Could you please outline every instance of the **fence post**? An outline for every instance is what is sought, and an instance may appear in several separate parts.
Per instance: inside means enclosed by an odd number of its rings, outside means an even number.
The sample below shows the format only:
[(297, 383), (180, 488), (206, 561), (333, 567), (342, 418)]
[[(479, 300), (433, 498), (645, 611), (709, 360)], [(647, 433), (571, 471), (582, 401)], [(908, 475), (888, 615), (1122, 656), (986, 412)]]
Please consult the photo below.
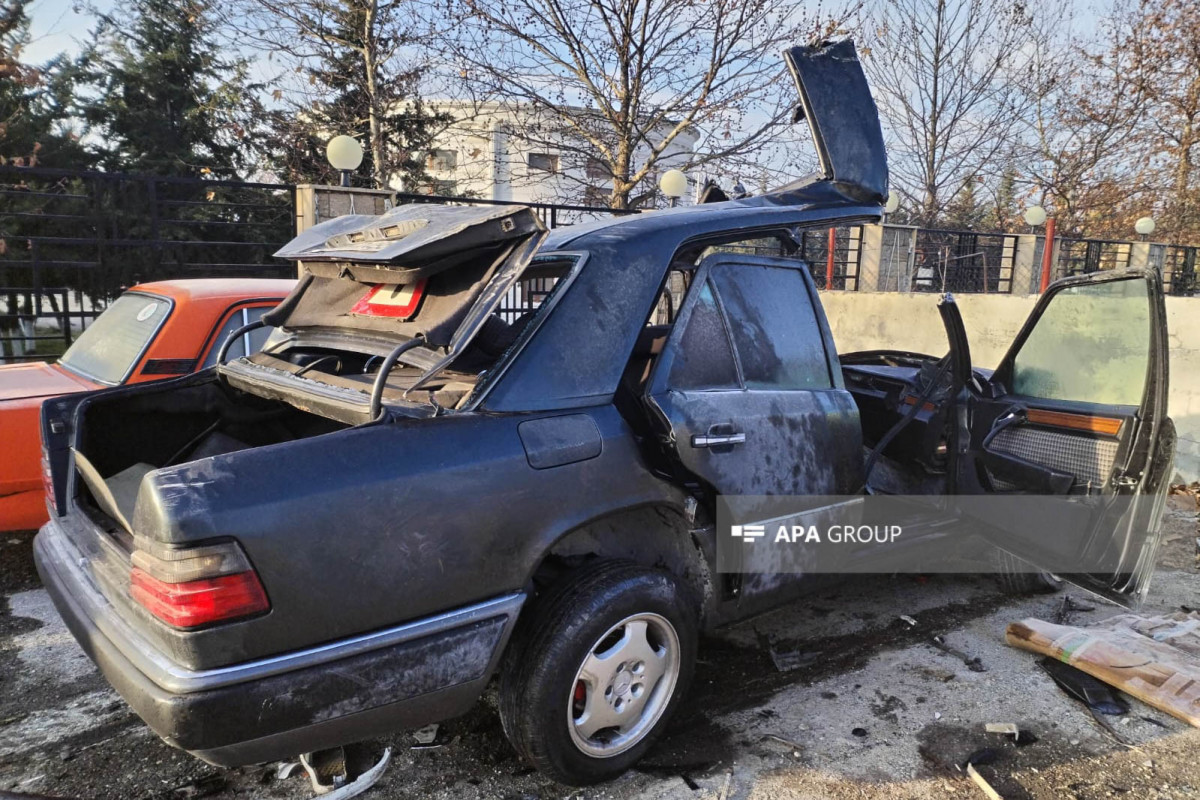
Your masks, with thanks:
[(1012, 266), (1012, 275), (1010, 290), (1012, 294), (1021, 295), (1027, 295), (1033, 291), (1035, 271), (1035, 266), (1038, 237), (1034, 234), (1020, 234), (1016, 237), (1016, 244)]
[(883, 248), (884, 226), (880, 224), (865, 224), (860, 227), (861, 233), (858, 272), (856, 290), (868, 292), (879, 291), (887, 288), (881, 285), (883, 278)]

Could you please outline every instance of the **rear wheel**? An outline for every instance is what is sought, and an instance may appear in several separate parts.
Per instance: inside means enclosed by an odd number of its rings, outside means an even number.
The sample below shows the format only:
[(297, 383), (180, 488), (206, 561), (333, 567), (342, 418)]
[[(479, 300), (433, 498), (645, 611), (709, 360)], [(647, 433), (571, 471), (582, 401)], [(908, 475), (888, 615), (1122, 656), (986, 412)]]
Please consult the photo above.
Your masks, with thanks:
[(687, 687), (693, 669), (697, 636), (695, 614), (675, 580), (669, 574), (622, 562), (607, 562), (570, 574), (556, 589), (539, 599), (508, 652), (500, 681), (500, 713), (507, 737), (521, 756), (547, 775), (566, 784), (585, 785), (616, 777), (635, 763), (658, 738)]

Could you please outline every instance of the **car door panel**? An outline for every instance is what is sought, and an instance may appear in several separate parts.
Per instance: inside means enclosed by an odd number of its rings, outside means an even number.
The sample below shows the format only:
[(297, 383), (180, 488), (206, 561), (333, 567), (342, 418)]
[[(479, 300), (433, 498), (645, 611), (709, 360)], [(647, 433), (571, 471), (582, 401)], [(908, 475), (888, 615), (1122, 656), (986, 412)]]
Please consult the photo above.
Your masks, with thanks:
[(1167, 352), (1161, 279), (1152, 271), (1102, 274), (1059, 282), (1044, 295), (991, 379), (989, 395), (969, 400), (970, 441), (954, 467), (960, 495), (1015, 496), (1013, 503), (987, 505), (964, 500), (963, 508), (987, 524), (981, 529), (1001, 548), (1115, 601), (1129, 604), (1145, 594), (1157, 545), (1161, 500), (1174, 448), (1172, 426), (1166, 415)]
[[(673, 329), (650, 378), (644, 399), (657, 419), (668, 454), (691, 481), (699, 482), (709, 496), (752, 498), (763, 496), (824, 497), (857, 493), (862, 481), (862, 439), (857, 407), (851, 394), (844, 388), (826, 323), (804, 262), (724, 253), (708, 257), (699, 267)], [(732, 593), (738, 616), (764, 609), (801, 590), (801, 574), (767, 572), (749, 567), (729, 576), (737, 586)]]

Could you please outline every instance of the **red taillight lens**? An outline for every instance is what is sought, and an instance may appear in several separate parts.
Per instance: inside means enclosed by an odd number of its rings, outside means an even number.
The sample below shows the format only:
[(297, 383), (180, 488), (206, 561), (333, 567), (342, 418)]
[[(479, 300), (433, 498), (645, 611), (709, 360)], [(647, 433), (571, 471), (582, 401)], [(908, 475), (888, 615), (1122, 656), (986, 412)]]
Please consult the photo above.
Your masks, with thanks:
[(133, 599), (161, 620), (175, 627), (188, 628), (241, 617), (269, 610), (269, 604), (262, 585), (253, 571), (177, 583), (169, 583), (159, 580), (140, 568), (134, 567), (131, 574), (130, 592)]
[(263, 587), (246, 556), (235, 542), (195, 547), (172, 547), (135, 535), (130, 586), (131, 597), (156, 617), (172, 626), (187, 628), (239, 618), (267, 611), (270, 606)]
[(47, 451), (43, 445), (40, 462), (41, 472), (41, 477), (47, 503), (52, 515), (57, 515), (59, 513), (54, 491), (52, 470), (51, 469)]

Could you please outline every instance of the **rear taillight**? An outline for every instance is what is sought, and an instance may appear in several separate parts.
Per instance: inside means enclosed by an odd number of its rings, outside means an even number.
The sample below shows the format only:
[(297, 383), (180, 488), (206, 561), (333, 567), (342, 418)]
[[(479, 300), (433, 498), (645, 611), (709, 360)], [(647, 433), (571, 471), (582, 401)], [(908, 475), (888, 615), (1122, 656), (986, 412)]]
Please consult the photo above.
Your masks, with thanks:
[(236, 619), (265, 612), (271, 608), (261, 582), (241, 549), (233, 542), (190, 548), (173, 548), (135, 536), (130, 581), (130, 592), (132, 599), (165, 623), (176, 627), (189, 628)]
[(41, 470), (41, 477), (47, 504), (52, 516), (59, 515), (58, 506), (56, 500), (53, 481), (53, 476), (50, 464), (48, 453), (43, 443), (41, 454), (40, 466)]

